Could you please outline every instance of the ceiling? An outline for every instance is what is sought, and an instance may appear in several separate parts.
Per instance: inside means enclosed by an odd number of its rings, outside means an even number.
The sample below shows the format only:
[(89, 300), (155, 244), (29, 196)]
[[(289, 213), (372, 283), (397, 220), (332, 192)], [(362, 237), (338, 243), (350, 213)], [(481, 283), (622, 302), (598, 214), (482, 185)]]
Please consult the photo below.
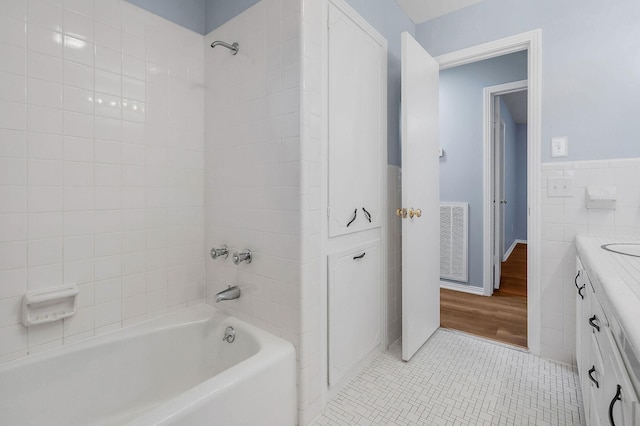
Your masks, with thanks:
[(518, 124), (527, 124), (527, 90), (521, 90), (521, 91), (509, 93), (501, 96), (503, 99), (508, 109), (511, 114), (514, 121)]
[(418, 24), (426, 21), (452, 12), (482, 1), (483, 0), (396, 0), (396, 1), (413, 22)]

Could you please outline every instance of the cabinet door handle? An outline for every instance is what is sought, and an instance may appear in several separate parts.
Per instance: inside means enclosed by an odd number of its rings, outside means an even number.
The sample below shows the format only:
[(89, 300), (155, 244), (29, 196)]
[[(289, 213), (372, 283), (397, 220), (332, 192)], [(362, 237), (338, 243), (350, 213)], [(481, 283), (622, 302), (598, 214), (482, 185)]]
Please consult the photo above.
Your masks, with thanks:
[(609, 416), (610, 424), (611, 426), (615, 426), (615, 422), (613, 416), (613, 409), (616, 402), (621, 400), (621, 387), (618, 383), (616, 393), (614, 397), (611, 401), (609, 407)]
[(596, 370), (595, 366), (592, 366), (592, 368), (588, 370), (588, 375), (590, 380), (595, 384), (598, 389), (599, 387), (599, 383), (592, 375)]
[(363, 206), (362, 209), (364, 212), (366, 216), (366, 218), (370, 224), (372, 222), (371, 215)]
[(356, 256), (353, 257), (353, 260), (358, 260), (364, 258), (366, 254), (366, 252), (364, 252), (360, 255)]
[(346, 227), (348, 227), (356, 220), (357, 216), (357, 209), (355, 209), (353, 214), (353, 218), (347, 223)]
[(590, 326), (591, 325), (594, 328), (599, 332), (601, 327), (593, 322), (598, 320), (596, 316), (597, 315), (593, 315), (588, 321)]
[(581, 273), (581, 271), (578, 271), (576, 276), (574, 280), (575, 285), (582, 300), (583, 298), (584, 300), (584, 296), (582, 293), (582, 289), (583, 291), (586, 285), (585, 283), (583, 286), (579, 286), (577, 281)]

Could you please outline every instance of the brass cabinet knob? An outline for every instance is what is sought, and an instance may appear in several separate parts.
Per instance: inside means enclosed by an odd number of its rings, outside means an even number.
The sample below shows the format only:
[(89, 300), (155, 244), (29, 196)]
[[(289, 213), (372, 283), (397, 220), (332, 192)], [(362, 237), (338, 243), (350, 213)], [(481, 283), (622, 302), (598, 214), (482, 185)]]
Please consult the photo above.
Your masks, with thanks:
[(407, 209), (405, 208), (400, 208), (396, 209), (396, 214), (398, 217), (405, 218), (407, 217)]

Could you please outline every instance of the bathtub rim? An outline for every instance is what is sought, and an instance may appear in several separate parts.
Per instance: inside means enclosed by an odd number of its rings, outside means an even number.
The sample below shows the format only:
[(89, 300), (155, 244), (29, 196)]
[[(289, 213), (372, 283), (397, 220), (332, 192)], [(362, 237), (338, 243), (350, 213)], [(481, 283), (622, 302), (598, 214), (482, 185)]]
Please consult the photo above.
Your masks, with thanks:
[(205, 303), (201, 303), (184, 309), (172, 312), (131, 325), (127, 326), (81, 340), (32, 354), (0, 364), (0, 374), (11, 369), (28, 365), (51, 358), (86, 349), (90, 349), (125, 339), (129, 339), (152, 333), (160, 332), (199, 322), (204, 322), (211, 319), (237, 327), (241, 330), (248, 332), (254, 337), (258, 345), (258, 351), (246, 359), (251, 359), (270, 345), (283, 349), (288, 345), (294, 346), (282, 337), (276, 336), (232, 315), (227, 314), (216, 308)]

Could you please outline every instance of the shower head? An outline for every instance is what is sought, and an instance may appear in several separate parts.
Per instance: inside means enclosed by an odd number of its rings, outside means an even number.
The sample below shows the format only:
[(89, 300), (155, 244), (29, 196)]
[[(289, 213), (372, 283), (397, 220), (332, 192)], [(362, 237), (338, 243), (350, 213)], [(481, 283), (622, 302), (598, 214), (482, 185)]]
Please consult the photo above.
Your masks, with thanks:
[(239, 44), (236, 42), (232, 43), (234, 44), (229, 44), (225, 42), (221, 41), (215, 41), (211, 43), (211, 47), (214, 48), (219, 45), (220, 45), (227, 48), (231, 50), (233, 55), (237, 54), (239, 50)]

